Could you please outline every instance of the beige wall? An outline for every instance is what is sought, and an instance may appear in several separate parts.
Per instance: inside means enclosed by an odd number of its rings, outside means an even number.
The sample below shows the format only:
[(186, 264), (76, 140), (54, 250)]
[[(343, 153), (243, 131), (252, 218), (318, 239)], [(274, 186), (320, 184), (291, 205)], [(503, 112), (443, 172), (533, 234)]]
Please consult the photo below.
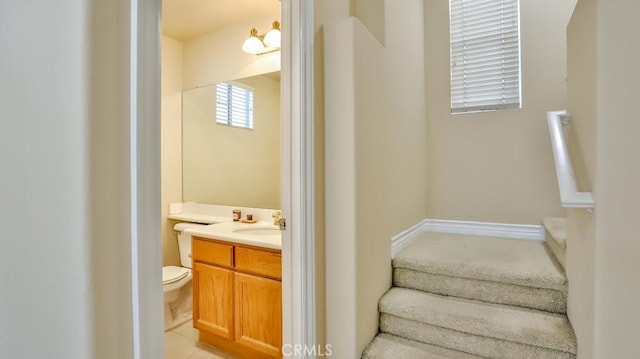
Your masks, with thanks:
[(167, 219), (170, 203), (182, 202), (182, 63), (183, 43), (163, 35), (162, 43), (161, 104), (161, 200), (162, 234), (163, 265), (180, 265), (176, 234), (173, 230), (174, 221)]
[[(380, 44), (374, 44), (371, 36), (356, 39), (356, 31), (362, 28), (354, 19), (347, 17), (324, 26), (325, 84), (325, 179), (326, 210), (325, 214), (326, 228), (325, 237), (326, 263), (326, 339), (337, 357), (352, 358), (357, 357), (357, 345), (356, 341), (358, 318), (356, 299), (357, 267), (356, 212), (355, 145), (355, 112), (356, 78), (354, 71), (356, 44), (366, 48), (371, 46), (380, 52)], [(382, 280), (388, 282), (388, 276)]]
[(555, 0), (521, 0), (522, 78), (523, 108), (482, 113), (450, 115), (450, 89), (448, 0), (433, 0), (425, 2), (426, 99), (429, 140), (428, 157), (429, 171), (428, 186), (428, 218), (538, 224), (544, 216), (565, 215), (560, 206), (545, 115), (546, 111), (566, 108), (566, 57), (565, 28), (571, 13), (568, 2)]
[[(594, 189), (596, 153), (595, 135), (596, 117), (596, 0), (580, 0), (567, 29), (568, 93), (568, 110), (572, 116), (572, 125), (568, 133), (572, 151), (572, 158), (581, 190), (590, 191)], [(567, 212), (568, 223), (567, 238), (566, 270), (569, 281), (568, 314), (578, 339), (578, 355), (580, 359), (594, 359), (595, 261), (596, 256), (595, 231), (595, 221), (593, 216), (584, 210), (570, 208)]]
[(183, 200), (222, 205), (264, 208), (280, 208), (280, 81), (264, 75), (260, 75), (235, 81), (252, 88), (254, 92), (254, 128), (250, 130), (217, 124), (215, 119), (216, 109), (216, 85), (193, 89), (183, 92)]
[(351, 14), (355, 16), (384, 46), (385, 42), (385, 0), (351, 0), (352, 4), (351, 5), (352, 9)]
[(315, 220), (316, 286), (316, 320), (317, 340), (320, 345), (327, 343), (326, 322), (329, 316), (337, 316), (341, 313), (331, 313), (326, 310), (326, 292), (337, 290), (333, 283), (330, 288), (326, 288), (325, 273), (326, 266), (325, 259), (325, 163), (324, 158), (325, 140), (324, 75), (324, 25), (350, 15), (350, 0), (314, 0), (314, 7), (314, 85), (314, 150), (315, 190), (314, 197), (316, 222)]
[(585, 210), (577, 209), (568, 209), (567, 214), (567, 240), (566, 263), (566, 272), (568, 279), (569, 290), (568, 295), (568, 315), (578, 340), (578, 359), (589, 359), (594, 358), (594, 345), (595, 341), (594, 334), (595, 288), (595, 274), (596, 270), (595, 263), (596, 255), (595, 250), (595, 218)]
[(640, 45), (625, 40), (630, 33), (638, 33), (640, 29), (635, 15), (640, 11), (640, 4), (634, 1), (579, 0), (568, 30), (569, 109), (572, 115), (572, 133), (575, 137), (576, 151), (580, 156), (583, 183), (593, 189), (596, 207), (592, 215), (580, 210), (569, 211), (569, 223), (567, 257), (567, 272), (569, 279), (569, 316), (578, 337), (579, 359), (636, 357), (640, 349), (637, 339), (637, 326), (640, 316), (637, 305), (640, 300), (640, 286), (637, 278), (640, 268), (637, 259), (640, 252), (636, 223), (640, 212), (640, 196), (633, 188), (640, 182), (640, 142), (636, 139), (640, 129), (640, 121), (635, 104), (640, 74), (637, 69), (640, 58)]
[(596, 169), (595, 187), (596, 215), (596, 271), (595, 358), (628, 358), (637, 357), (640, 350), (638, 335), (640, 292), (640, 236), (638, 232), (638, 220), (640, 216), (640, 191), (636, 188), (640, 182), (640, 115), (638, 111), (638, 99), (640, 79), (640, 42), (631, 40), (630, 34), (640, 34), (640, 24), (636, 16), (640, 13), (640, 3), (635, 0), (597, 0), (597, 52)]
[[(151, 63), (140, 69), (138, 101), (145, 110), (137, 116), (137, 142), (152, 150), (139, 152), (138, 194), (139, 212), (135, 214), (139, 227), (132, 223), (131, 192), (131, 128), (130, 39), (131, 3), (123, 0), (101, 1), (82, 0), (57, 2), (36, 0), (28, 2), (2, 2), (0, 13), (0, 77), (2, 81), (0, 104), (4, 120), (0, 122), (0, 158), (8, 173), (3, 178), (0, 192), (6, 203), (2, 208), (3, 248), (0, 252), (0, 271), (3, 275), (0, 316), (0, 358), (133, 358), (132, 269), (132, 234), (140, 227), (138, 248), (147, 258), (138, 268), (143, 288), (139, 294), (145, 313), (158, 313), (154, 316), (144, 316), (139, 327), (141, 357), (162, 358), (164, 348), (148, 346), (149, 342), (162, 343), (162, 293), (158, 241), (160, 237), (159, 98), (159, 65), (152, 56)], [(154, 11), (140, 12), (141, 37), (153, 39), (141, 45), (141, 53), (160, 54)]]
[(271, 28), (272, 22), (280, 17), (279, 2), (274, 2), (272, 13), (264, 15), (261, 21), (256, 20), (241, 22), (228, 28), (210, 33), (185, 41), (184, 46), (183, 79), (183, 89), (189, 89), (213, 84), (222, 81), (237, 79), (276, 71), (280, 71), (280, 52), (258, 56), (243, 52), (241, 48), (252, 27), (258, 28), (262, 33)]
[[(0, 11), (0, 74), (3, 84), (0, 90), (0, 105), (3, 119), (0, 123), (0, 160), (5, 170), (0, 193), (6, 204), (0, 211), (4, 229), (0, 262), (3, 292), (0, 301), (0, 358), (86, 358), (95, 356), (93, 338), (95, 321), (89, 314), (92, 307), (92, 245), (89, 234), (92, 218), (90, 199), (90, 151), (89, 132), (91, 128), (88, 92), (90, 84), (87, 37), (90, 32), (88, 1), (54, 3), (47, 1), (3, 2)], [(122, 308), (116, 300), (111, 308), (116, 312)], [(114, 267), (114, 276), (121, 278), (119, 269)], [(109, 88), (115, 84), (108, 80), (104, 87)], [(117, 58), (109, 68), (118, 68)], [(114, 228), (113, 234), (124, 234), (118, 228)], [(131, 333), (125, 325), (122, 333)], [(123, 342), (121, 346), (126, 347), (131, 343)], [(104, 256), (112, 256), (108, 250)]]
[(390, 238), (426, 217), (426, 132), (424, 100), (424, 71), (422, 53), (422, 1), (414, 0), (400, 2), (385, 2), (385, 47), (355, 18), (345, 18), (325, 26), (325, 151), (327, 290), (327, 342), (332, 344), (336, 357), (357, 358), (378, 331), (378, 301), (391, 285)]

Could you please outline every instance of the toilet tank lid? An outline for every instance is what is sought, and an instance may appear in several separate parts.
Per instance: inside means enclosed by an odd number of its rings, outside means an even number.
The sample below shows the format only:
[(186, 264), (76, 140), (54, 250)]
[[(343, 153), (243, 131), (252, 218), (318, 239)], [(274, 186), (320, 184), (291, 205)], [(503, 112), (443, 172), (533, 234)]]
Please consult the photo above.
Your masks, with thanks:
[(208, 226), (209, 224), (188, 223), (178, 223), (174, 226), (174, 230), (176, 231), (180, 231), (181, 232), (187, 229), (194, 228), (199, 228)]

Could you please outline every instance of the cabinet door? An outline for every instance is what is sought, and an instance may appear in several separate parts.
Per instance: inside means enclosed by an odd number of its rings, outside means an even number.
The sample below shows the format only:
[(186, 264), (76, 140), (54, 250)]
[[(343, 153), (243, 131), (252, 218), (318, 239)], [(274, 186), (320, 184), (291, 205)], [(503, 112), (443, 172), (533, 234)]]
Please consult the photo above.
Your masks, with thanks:
[(233, 272), (229, 270), (201, 263), (195, 262), (193, 269), (193, 290), (194, 298), (193, 319), (195, 328), (200, 329), (227, 339), (232, 340), (233, 332)]
[(275, 358), (281, 358), (282, 334), (282, 307), (281, 282), (251, 275), (235, 272), (235, 331), (237, 343), (266, 354)]

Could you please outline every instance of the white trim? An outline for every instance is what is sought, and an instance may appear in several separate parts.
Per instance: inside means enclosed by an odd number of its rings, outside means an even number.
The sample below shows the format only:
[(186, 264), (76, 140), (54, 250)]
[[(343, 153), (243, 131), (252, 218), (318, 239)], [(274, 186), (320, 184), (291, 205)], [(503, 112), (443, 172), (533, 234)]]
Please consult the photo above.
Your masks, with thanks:
[(445, 233), (498, 237), (515, 239), (545, 241), (545, 228), (541, 225), (513, 224), (483, 222), (431, 219), (424, 219), (424, 220), (404, 231), (398, 234), (391, 239), (391, 258), (395, 258), (398, 253), (409, 245), (423, 234), (428, 232)]
[(498, 237), (528, 240), (544, 240), (545, 236), (544, 227), (540, 225), (512, 224), (481, 222), (448, 220), (428, 219), (424, 225), (425, 231), (429, 232), (448, 233)]
[(549, 111), (547, 114), (547, 119), (550, 136), (554, 158), (558, 186), (560, 194), (562, 207), (569, 208), (584, 208), (588, 210), (594, 209), (594, 199), (591, 192), (578, 192), (575, 177), (569, 152), (566, 141), (563, 127), (570, 123), (570, 117), (567, 111)]
[(315, 237), (314, 190), (313, 75), (313, 52), (314, 20), (312, 0), (282, 0), (282, 7), (282, 90), (282, 208), (288, 227), (283, 233), (282, 249), (283, 271), (283, 344), (299, 344), (309, 348), (317, 344), (316, 329)]
[(139, 242), (138, 233), (140, 229), (138, 222), (138, 180), (137, 176), (138, 170), (138, 164), (137, 160), (138, 152), (137, 146), (138, 106), (138, 33), (140, 30), (138, 22), (138, 4), (137, 0), (132, 0), (130, 4), (131, 17), (130, 18), (130, 87), (129, 91), (130, 101), (130, 135), (130, 189), (131, 193), (130, 200), (131, 226), (130, 230), (131, 238), (131, 291), (133, 350), (133, 359), (141, 359), (142, 354), (140, 348), (141, 344), (140, 331), (141, 314), (140, 295), (139, 254), (138, 250)]
[(425, 219), (417, 224), (402, 232), (398, 234), (392, 238), (391, 249), (391, 258), (395, 258), (400, 251), (408, 246), (423, 233), (427, 232), (427, 227), (428, 219)]
[(161, 4), (160, 0), (133, 0), (130, 5), (129, 36), (130, 63), (129, 68), (129, 104), (130, 196), (131, 236), (130, 240), (131, 260), (131, 327), (132, 358), (141, 359), (162, 358), (164, 354), (163, 335), (164, 322), (163, 317), (163, 303), (161, 273), (162, 261), (160, 234), (160, 111), (161, 104), (160, 87), (160, 23)]
[(304, 279), (302, 285), (303, 295), (300, 299), (305, 307), (300, 319), (302, 330), (302, 343), (308, 347), (317, 347), (316, 294), (316, 274), (315, 225), (316, 221), (315, 210), (315, 141), (314, 102), (315, 98), (314, 89), (314, 42), (315, 32), (314, 11), (315, 5), (313, 0), (304, 0), (299, 12), (300, 46), (301, 65), (299, 82), (301, 86), (300, 95), (302, 101), (301, 122), (303, 128), (301, 132), (303, 153), (302, 164), (304, 169), (301, 173), (303, 185), (301, 204), (304, 210), (302, 218), (303, 232), (302, 241), (303, 245), (302, 252), (304, 262), (301, 271)]

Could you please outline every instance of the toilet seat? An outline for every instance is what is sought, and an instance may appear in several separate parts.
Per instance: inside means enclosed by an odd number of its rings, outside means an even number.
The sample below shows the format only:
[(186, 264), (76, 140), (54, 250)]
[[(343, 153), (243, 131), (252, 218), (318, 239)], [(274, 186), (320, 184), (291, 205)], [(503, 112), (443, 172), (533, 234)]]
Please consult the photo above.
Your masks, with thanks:
[(163, 285), (174, 283), (188, 276), (190, 272), (188, 268), (173, 266), (166, 266), (162, 268), (162, 280)]

